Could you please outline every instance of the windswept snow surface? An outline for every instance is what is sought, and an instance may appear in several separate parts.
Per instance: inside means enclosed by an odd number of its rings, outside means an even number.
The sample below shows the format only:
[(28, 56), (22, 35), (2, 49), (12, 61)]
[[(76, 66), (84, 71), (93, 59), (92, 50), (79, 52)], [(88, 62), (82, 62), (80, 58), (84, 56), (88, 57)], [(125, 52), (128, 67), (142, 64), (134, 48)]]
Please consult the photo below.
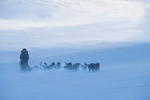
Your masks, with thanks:
[[(150, 57), (148, 56), (150, 52), (144, 49), (150, 49), (148, 45), (143, 46), (129, 47), (113, 49), (96, 51), (83, 52), (79, 53), (64, 55), (59, 59), (63, 65), (65, 59), (68, 62), (67, 57), (72, 61), (78, 61), (90, 63), (90, 61), (96, 61), (100, 60), (101, 66), (101, 70), (98, 72), (92, 72), (84, 71), (74, 72), (68, 71), (64, 69), (49, 71), (51, 70), (41, 70), (21, 73), (19, 68), (18, 61), (8, 63), (4, 62), (0, 64), (0, 100), (150, 100), (150, 61), (149, 63)], [(33, 57), (29, 49), (29, 53), (34, 59), (30, 59), (30, 65), (37, 65), (37, 62), (39, 62), (39, 59), (43, 61), (47, 61), (47, 63), (50, 63), (52, 59), (51, 57), (47, 58), (39, 58), (37, 59)], [(9, 53), (9, 55), (16, 55), (13, 53)], [(87, 57), (90, 59), (82, 60)], [(45, 54), (47, 54), (50, 52), (46, 51)], [(9, 57), (7, 54), (5, 57)], [(126, 54), (129, 53), (130, 55)], [(58, 58), (59, 56), (55, 57)], [(114, 62), (117, 61), (119, 62)]]

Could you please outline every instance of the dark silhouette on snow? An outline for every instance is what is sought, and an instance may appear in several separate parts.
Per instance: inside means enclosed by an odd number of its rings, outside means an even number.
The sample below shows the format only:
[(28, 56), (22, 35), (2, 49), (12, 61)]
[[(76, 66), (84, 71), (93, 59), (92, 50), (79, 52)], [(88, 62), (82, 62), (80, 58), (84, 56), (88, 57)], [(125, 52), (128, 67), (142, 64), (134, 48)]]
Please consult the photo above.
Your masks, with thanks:
[[(25, 48), (23, 49), (22, 50), (20, 56), (20, 65), (21, 71), (26, 71), (37, 70), (42, 69), (46, 70), (59, 69), (61, 68), (61, 64), (60, 62), (56, 62), (58, 63), (53, 62), (49, 65), (45, 62), (44, 61), (43, 65), (41, 61), (38, 67), (37, 65), (30, 68), (28, 64), (29, 56), (28, 52)], [(83, 65), (80, 63), (78, 63), (72, 64), (72, 62), (66, 63), (65, 61), (65, 66), (62, 68), (64, 68), (71, 71), (79, 71), (81, 70), (86, 71), (90, 71), (94, 72), (99, 71), (100, 67), (100, 63), (92, 63), (88, 64), (84, 63)]]
[(80, 66), (82, 65), (79, 63), (72, 64), (71, 62), (67, 63), (65, 61), (65, 65), (64, 68), (69, 69), (67, 70), (78, 71)]
[[(66, 63), (65, 61), (65, 65), (66, 66), (62, 67), (60, 62), (54, 63), (56, 62), (52, 62), (49, 66), (45, 61), (42, 65), (42, 62), (40, 62), (39, 66), (36, 65), (32, 67), (32, 70), (41, 70), (39, 69), (46, 70), (50, 70), (63, 68), (68, 70), (71, 71), (83, 71), (96, 72), (100, 70), (100, 63), (92, 63), (88, 64), (84, 63), (83, 65), (80, 63), (78, 63), (72, 64), (72, 62)], [(30, 69), (31, 69), (28, 65), (28, 64), (25, 65), (28, 67), (25, 67), (25, 70), (29, 68)], [(24, 66), (23, 69), (24, 71)]]
[(100, 67), (100, 64), (98, 63), (90, 63), (92, 64), (87, 64), (89, 71), (99, 71)]
[(20, 65), (21, 71), (27, 71), (31, 70), (31, 69), (28, 64), (29, 56), (28, 52), (25, 48), (23, 49), (22, 50), (20, 56)]
[(65, 61), (65, 66), (63, 67), (69, 70), (71, 70), (73, 65), (72, 64), (71, 62), (67, 63)]
[(56, 69), (62, 68), (61, 67), (61, 63), (59, 62), (57, 62), (56, 67), (55, 65)]

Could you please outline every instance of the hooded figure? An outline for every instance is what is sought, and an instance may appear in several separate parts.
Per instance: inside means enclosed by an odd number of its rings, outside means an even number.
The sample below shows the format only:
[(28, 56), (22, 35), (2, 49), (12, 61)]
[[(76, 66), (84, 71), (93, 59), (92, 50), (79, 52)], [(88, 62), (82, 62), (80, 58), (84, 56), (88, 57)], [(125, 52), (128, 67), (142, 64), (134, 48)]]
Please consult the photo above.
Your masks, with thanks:
[(28, 64), (29, 56), (28, 52), (25, 48), (23, 49), (22, 50), (20, 56), (20, 62), (21, 72), (22, 70), (26, 70), (30, 69)]

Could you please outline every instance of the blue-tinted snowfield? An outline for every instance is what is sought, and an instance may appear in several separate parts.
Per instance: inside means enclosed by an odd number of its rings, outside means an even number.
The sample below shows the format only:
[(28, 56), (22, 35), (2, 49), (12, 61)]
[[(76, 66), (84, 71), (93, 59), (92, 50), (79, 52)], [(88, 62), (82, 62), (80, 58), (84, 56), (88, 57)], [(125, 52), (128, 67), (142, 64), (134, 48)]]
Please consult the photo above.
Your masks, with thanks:
[[(146, 45), (129, 46), (129, 47), (110, 49), (100, 50), (76, 53), (65, 56), (49, 57), (38, 59), (31, 59), (37, 56), (33, 52), (29, 52), (31, 58), (29, 62), (30, 66), (39, 65), (40, 60), (49, 63), (53, 61), (61, 61), (62, 65), (65, 61), (69, 61), (73, 62), (77, 61), (90, 63), (96, 61), (101, 63), (100, 71), (96, 72), (83, 71), (81, 70), (76, 72), (65, 70), (64, 68), (52, 70), (33, 70), (35, 71), (20, 73), (19, 61), (15, 62), (0, 64), (0, 74), (1, 72), (0, 81), (0, 96), (1, 100), (34, 100), (32, 99), (41, 100), (71, 100), (129, 100), (150, 100), (150, 94), (149, 96), (150, 90), (150, 61), (149, 63), (150, 57), (149, 58), (150, 52), (149, 53), (150, 48), (150, 44), (144, 44)], [(3, 56), (9, 54), (12, 58), (6, 60), (16, 59), (16, 55), (21, 52), (12, 53), (6, 52), (0, 55)], [(50, 54), (49, 52), (40, 51), (45, 53)]]
[[(150, 22), (150, 0), (0, 0), (0, 100), (150, 100), (150, 28), (149, 30)], [(32, 70), (33, 71), (21, 72), (20, 65), (21, 60), (20, 55), (23, 48), (27, 48), (29, 55), (29, 59), (28, 63)], [(61, 62), (61, 68), (54, 68), (51, 70), (46, 70), (40, 67), (41, 61), (43, 65), (45, 62), (49, 65), (53, 62)], [(91, 67), (90, 63), (100, 63), (100, 67), (99, 71), (95, 71), (83, 70), (81, 66), (85, 63)], [(74, 64), (79, 63), (79, 70), (69, 70), (64, 68), (65, 62)], [(93, 68), (99, 68), (98, 66)]]

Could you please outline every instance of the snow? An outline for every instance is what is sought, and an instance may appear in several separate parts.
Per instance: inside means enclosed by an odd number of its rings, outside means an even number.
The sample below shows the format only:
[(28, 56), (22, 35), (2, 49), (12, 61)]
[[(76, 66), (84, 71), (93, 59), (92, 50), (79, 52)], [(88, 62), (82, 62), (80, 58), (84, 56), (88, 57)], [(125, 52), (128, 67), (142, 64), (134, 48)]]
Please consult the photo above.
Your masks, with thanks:
[[(0, 100), (58, 100), (150, 100), (150, 79), (149, 81), (150, 73), (150, 62), (147, 61), (150, 60), (148, 56), (150, 51), (145, 51), (150, 49), (149, 45), (142, 45), (138, 46), (128, 47), (113, 49), (93, 51), (82, 52), (60, 56), (62, 57), (56, 56), (56, 60), (60, 60), (63, 65), (64, 61), (68, 59), (73, 62), (78, 61), (90, 63), (90, 61), (97, 61), (100, 57), (101, 69), (99, 72), (94, 72), (82, 71), (76, 72), (68, 71), (63, 68), (51, 71), (49, 70), (41, 70), (21, 73), (19, 67), (19, 63), (17, 60), (6, 63), (6, 61), (0, 63)], [(51, 56), (44, 58), (36, 58), (32, 51), (28, 53), (31, 55), (30, 59), (29, 64), (32, 66), (38, 64), (39, 61), (46, 61), (49, 63), (54, 60)], [(12, 53), (12, 54), (8, 51), (2, 54), (4, 55), (8, 53), (8, 54), (13, 55), (13, 57), (17, 59), (15, 54), (20, 54), (18, 53)], [(85, 58), (89, 56), (89, 59), (82, 60)], [(44, 52), (46, 55), (49, 52)], [(114, 57), (114, 60), (109, 58)], [(111, 63), (111, 60), (114, 61), (114, 63)], [(129, 55), (126, 55), (128, 51)], [(8, 58), (8, 55), (4, 56)], [(40, 52), (43, 53), (43, 51)]]
[[(150, 100), (150, 33), (149, 29), (150, 17), (150, 4), (149, 0), (117, 0), (113, 1), (109, 0), (21, 0), (1, 0), (0, 3), (0, 66), (0, 100), (74, 100)], [(50, 64), (53, 62), (61, 62), (63, 67), (65, 62), (80, 63), (95, 63), (99, 62), (101, 66), (100, 71), (96, 72), (82, 71), (81, 69), (75, 72), (67, 70), (63, 68), (55, 70), (35, 70), (28, 72), (20, 72), (19, 59), (20, 52), (22, 48), (27, 48), (30, 56), (29, 63), (31, 67), (37, 65), (41, 62)]]

